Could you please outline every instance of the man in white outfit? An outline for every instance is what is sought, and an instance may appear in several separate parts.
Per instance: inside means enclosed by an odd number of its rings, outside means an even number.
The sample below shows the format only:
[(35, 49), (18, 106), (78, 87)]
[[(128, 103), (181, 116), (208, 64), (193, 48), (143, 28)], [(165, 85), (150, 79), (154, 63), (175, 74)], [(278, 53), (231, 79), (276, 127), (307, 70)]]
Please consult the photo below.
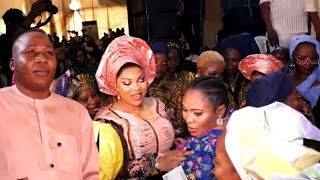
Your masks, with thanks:
[(308, 18), (310, 18), (315, 30), (317, 39), (320, 40), (320, 22), (317, 10), (318, 6), (317, 0), (264, 0), (260, 0), (260, 7), (263, 18), (266, 25), (267, 33), (268, 38), (271, 46), (276, 47), (283, 47), (288, 48), (290, 43), (291, 39), (299, 35), (305, 34), (309, 32), (308, 25)]

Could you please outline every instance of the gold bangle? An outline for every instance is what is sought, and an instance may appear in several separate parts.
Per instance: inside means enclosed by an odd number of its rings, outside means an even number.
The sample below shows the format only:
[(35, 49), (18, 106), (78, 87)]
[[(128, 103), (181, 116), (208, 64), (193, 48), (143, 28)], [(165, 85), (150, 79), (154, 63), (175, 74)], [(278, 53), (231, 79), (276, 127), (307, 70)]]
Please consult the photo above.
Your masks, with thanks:
[(161, 171), (162, 170), (160, 170), (158, 161), (160, 157), (161, 156), (157, 156), (155, 160), (155, 169), (160, 175)]

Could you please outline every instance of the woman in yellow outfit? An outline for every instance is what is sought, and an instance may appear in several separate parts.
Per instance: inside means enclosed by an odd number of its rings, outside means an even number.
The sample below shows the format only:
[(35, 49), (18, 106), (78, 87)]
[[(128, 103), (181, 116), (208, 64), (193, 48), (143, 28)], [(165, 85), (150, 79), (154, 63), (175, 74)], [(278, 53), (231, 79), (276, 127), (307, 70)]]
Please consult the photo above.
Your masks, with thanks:
[[(113, 125), (102, 123), (97, 121), (93, 121), (94, 133), (95, 138), (96, 142), (99, 152), (99, 161), (100, 167), (99, 174), (100, 180), (111, 180), (116, 179), (122, 168), (125, 158), (123, 149), (121, 139), (118, 134), (116, 129), (111, 126)], [(82, 74), (77, 76), (73, 81), (74, 87), (73, 92), (73, 99), (77, 101), (86, 107), (92, 119), (94, 118), (101, 105), (99, 96), (97, 93), (97, 85), (95, 79), (91, 76), (87, 74)]]

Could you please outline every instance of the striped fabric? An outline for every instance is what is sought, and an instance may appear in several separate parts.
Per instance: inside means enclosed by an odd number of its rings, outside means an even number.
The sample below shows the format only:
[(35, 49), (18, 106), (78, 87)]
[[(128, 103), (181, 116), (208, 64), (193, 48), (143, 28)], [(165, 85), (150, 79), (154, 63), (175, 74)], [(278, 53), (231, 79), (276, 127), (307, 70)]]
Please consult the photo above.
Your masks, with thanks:
[(265, 2), (270, 2), (270, 8), (271, 12), (270, 14), (273, 27), (277, 32), (279, 34), (295, 33), (308, 32), (307, 19), (308, 18), (307, 13), (305, 10), (305, 3), (306, 1), (306, 5), (308, 1), (304, 0), (260, 0), (260, 4), (261, 4)]

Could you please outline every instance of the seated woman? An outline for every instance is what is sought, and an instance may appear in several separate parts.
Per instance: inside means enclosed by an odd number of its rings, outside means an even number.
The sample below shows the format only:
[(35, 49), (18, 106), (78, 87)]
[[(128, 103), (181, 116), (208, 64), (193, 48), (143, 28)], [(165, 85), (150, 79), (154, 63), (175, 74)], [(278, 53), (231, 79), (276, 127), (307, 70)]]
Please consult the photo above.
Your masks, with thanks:
[[(178, 45), (171, 43), (170, 42), (170, 46), (162, 49), (167, 49), (168, 53), (168, 59), (166, 64), (167, 66), (164, 76), (159, 83), (157, 87), (154, 86), (157, 84), (151, 84), (152, 88), (149, 88), (149, 92), (151, 96), (160, 100), (169, 108), (172, 108), (174, 113), (174, 121), (172, 121), (175, 130), (175, 134), (176, 138), (180, 138), (185, 139), (190, 136), (186, 127), (186, 124), (182, 116), (182, 98), (185, 93), (185, 90), (189, 83), (195, 78), (195, 74), (191, 72), (187, 71), (183, 71), (177, 72), (177, 68), (180, 62), (180, 57)], [(158, 47), (153, 47), (153, 52), (158, 52), (161, 51), (156, 48)], [(179, 145), (179, 142), (174, 143)], [(158, 71), (159, 69), (155, 70)]]
[(218, 52), (209, 50), (211, 51), (205, 51), (201, 53), (197, 62), (197, 72), (198, 76), (202, 77), (203, 76), (214, 76), (222, 80), (223, 80), (224, 73), (225, 69), (225, 62), (223, 57)]
[[(96, 115), (95, 119), (105, 123), (106, 125), (110, 125), (118, 132), (119, 136), (125, 139), (122, 145), (123, 149), (129, 157), (129, 162), (122, 165), (125, 172), (119, 179), (138, 179), (157, 178), (151, 176), (164, 172), (169, 171), (177, 166), (187, 156), (193, 153), (190, 151), (178, 150), (170, 151), (174, 138), (174, 131), (172, 126), (168, 119), (165, 110), (164, 104), (157, 99), (145, 97), (149, 86), (155, 78), (155, 60), (152, 51), (145, 41), (138, 38), (127, 36), (121, 36), (111, 42), (102, 58), (97, 72), (96, 77), (100, 91), (115, 97), (116, 101), (103, 109)], [(109, 162), (112, 170), (114, 165), (113, 162)]]
[(305, 107), (297, 90), (291, 82), (287, 77), (285, 71), (279, 71), (266, 75), (258, 80), (254, 81), (251, 86), (247, 93), (247, 99), (246, 103), (247, 106), (260, 107), (270, 104), (276, 101), (284, 103), (302, 113), (314, 124), (314, 118), (311, 114), (305, 113), (304, 107)]
[[(97, 121), (93, 121), (94, 133), (96, 142), (99, 152), (99, 176), (100, 180), (108, 180), (115, 179), (121, 176), (122, 169), (125, 158), (121, 141), (123, 141), (120, 137), (115, 129), (109, 124), (102, 123)], [(95, 79), (91, 75), (85, 74), (80, 74), (74, 78), (69, 90), (71, 96), (72, 93), (72, 98), (80, 103), (86, 107), (92, 119), (96, 116), (97, 113), (100, 108), (100, 98), (97, 91), (97, 85)]]
[(317, 126), (320, 127), (320, 105), (319, 101), (320, 89), (320, 70), (319, 65), (320, 45), (318, 41), (312, 37), (307, 35), (302, 35), (293, 39), (290, 45), (290, 55), (294, 68), (294, 72), (290, 74), (289, 78), (297, 88), (299, 92), (303, 97), (304, 99), (308, 101), (313, 112), (315, 116)]
[(224, 121), (228, 119), (226, 111), (228, 103), (227, 93), (225, 85), (222, 81), (214, 77), (200, 77), (191, 82), (187, 89), (182, 103), (184, 108), (183, 111), (183, 116), (187, 124), (191, 137), (181, 144), (177, 149), (190, 150), (194, 151), (194, 153), (181, 162), (181, 167), (182, 166), (189, 179), (208, 180), (214, 178), (213, 170), (215, 166), (213, 162), (215, 157), (215, 151), (217, 138), (224, 132), (220, 129), (223, 127)]
[(249, 55), (240, 61), (238, 67), (243, 76), (247, 79), (251, 81), (259, 79), (265, 75), (273, 72), (280, 71), (283, 67), (283, 63), (277, 59), (272, 55), (262, 54), (252, 54), (254, 55)]
[(286, 76), (285, 72), (281, 71), (266, 75), (258, 80), (254, 81), (251, 85), (250, 89), (248, 90), (247, 97), (247, 106), (260, 107), (265, 106), (277, 101), (282, 102), (290, 106), (298, 111), (302, 111), (299, 101), (299, 96), (297, 91), (290, 81)]
[(234, 112), (229, 120), (226, 128), (226, 132), (221, 135), (217, 143), (215, 165), (215, 174), (218, 180), (226, 180), (277, 179), (320, 179), (320, 145), (320, 130), (314, 126), (300, 113), (284, 104), (279, 102), (276, 102), (269, 105), (258, 108), (252, 107), (246, 107)]
[(228, 86), (228, 93), (229, 107), (233, 109), (237, 109), (241, 108), (241, 105), (244, 104), (247, 90), (248, 90), (250, 84), (248, 80), (243, 77), (238, 68), (238, 64), (242, 59), (251, 54), (256, 54), (260, 53), (259, 49), (254, 39), (249, 33), (243, 33), (238, 35), (228, 37), (222, 40), (219, 44), (219, 51), (224, 58), (226, 64), (225, 68), (224, 79), (225, 82)]

